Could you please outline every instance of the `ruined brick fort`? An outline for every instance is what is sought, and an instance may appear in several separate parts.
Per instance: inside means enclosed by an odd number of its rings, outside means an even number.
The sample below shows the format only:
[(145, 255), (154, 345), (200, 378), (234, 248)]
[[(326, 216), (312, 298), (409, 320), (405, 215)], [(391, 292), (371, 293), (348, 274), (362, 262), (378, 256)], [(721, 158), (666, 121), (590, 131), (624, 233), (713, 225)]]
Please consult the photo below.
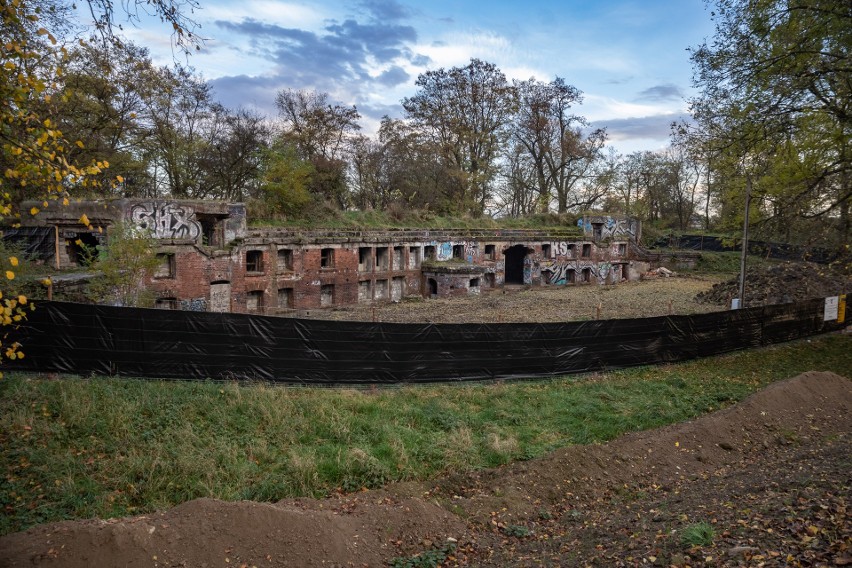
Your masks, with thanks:
[[(156, 296), (156, 307), (183, 310), (297, 315), (303, 311), (379, 301), (398, 301), (408, 296), (437, 297), (478, 294), (506, 286), (543, 286), (617, 283), (638, 278), (649, 267), (647, 254), (636, 245), (641, 228), (637, 220), (625, 217), (585, 215), (574, 228), (543, 230), (307, 230), (247, 227), (245, 205), (238, 203), (195, 201), (120, 199), (84, 202), (44, 210), (23, 222), (29, 239), (42, 239), (42, 255), (59, 273), (82, 264), (82, 247), (104, 244), (110, 227), (120, 219), (151, 231), (157, 242), (158, 267), (146, 285)], [(84, 212), (90, 225), (80, 224)]]

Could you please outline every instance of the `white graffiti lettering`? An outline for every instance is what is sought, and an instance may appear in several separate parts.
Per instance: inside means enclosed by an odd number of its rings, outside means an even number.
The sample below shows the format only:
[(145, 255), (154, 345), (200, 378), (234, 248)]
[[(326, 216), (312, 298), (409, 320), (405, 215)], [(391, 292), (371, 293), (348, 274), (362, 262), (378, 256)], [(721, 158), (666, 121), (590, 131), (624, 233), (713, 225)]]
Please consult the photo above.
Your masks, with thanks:
[(163, 239), (197, 239), (201, 233), (201, 226), (195, 218), (194, 211), (188, 207), (183, 207), (171, 202), (144, 202), (132, 206), (130, 210), (130, 219), (139, 229), (150, 230), (154, 238)]

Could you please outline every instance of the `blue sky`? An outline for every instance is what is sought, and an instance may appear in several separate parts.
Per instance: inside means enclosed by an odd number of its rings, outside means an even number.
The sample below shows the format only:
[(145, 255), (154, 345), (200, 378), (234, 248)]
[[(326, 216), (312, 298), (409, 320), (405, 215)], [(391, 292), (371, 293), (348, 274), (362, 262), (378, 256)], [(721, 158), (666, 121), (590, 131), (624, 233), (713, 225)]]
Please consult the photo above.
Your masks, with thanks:
[[(401, 99), (414, 93), (416, 77), (427, 70), (465, 65), (475, 57), (496, 64), (510, 80), (534, 77), (547, 82), (558, 75), (584, 92), (585, 101), (577, 110), (598, 126), (607, 126), (611, 144), (622, 153), (665, 146), (671, 122), (686, 113), (685, 97), (692, 95), (688, 47), (697, 45), (713, 33), (709, 14), (701, 0), (562, 0), (493, 1), (317, 0), (309, 2), (270, 0), (200, 0), (201, 8), (193, 16), (202, 26), (200, 34), (208, 39), (202, 51), (191, 56), (189, 61), (214, 87), (217, 98), (228, 107), (253, 107), (273, 117), (275, 93), (285, 88), (327, 91), (336, 102), (357, 105), (365, 133), (371, 133), (382, 116), (402, 117)], [(124, 27), (127, 37), (150, 49), (156, 63), (167, 64), (174, 60), (167, 33), (146, 21), (141, 28)]]

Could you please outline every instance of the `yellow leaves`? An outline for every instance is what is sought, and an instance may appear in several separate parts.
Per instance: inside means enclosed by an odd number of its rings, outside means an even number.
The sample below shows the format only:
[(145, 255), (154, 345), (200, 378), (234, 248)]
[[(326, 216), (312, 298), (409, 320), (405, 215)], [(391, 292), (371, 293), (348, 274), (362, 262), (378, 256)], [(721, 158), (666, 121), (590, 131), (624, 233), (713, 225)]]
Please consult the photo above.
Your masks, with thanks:
[(17, 299), (17, 300), (19, 304), (24, 305), (27, 303), (27, 299), (25, 295), (19, 295)]
[(52, 284), (52, 280), (49, 278), (45, 278), (41, 280), (41, 283), (46, 286), (51, 286)]
[(30, 214), (33, 216), (37, 215), (38, 214), (40, 210), (36, 207), (32, 207), (30, 210)]
[[(17, 257), (13, 256), (12, 256), (8, 258), (10, 263), (13, 267), (17, 267), (19, 265), (19, 261)], [(2, 295), (0, 295), (0, 298), (2, 298)]]
[(80, 217), (79, 221), (81, 225), (88, 226), (90, 223), (90, 221), (85, 213)]
[(83, 142), (81, 140), (77, 140), (75, 143), (79, 148), (83, 149), (85, 146)]
[(9, 270), (8, 269), (5, 273), (7, 280), (14, 280), (15, 276), (15, 274), (13, 271)]
[(124, 179), (121, 175), (117, 175), (116, 178), (116, 180), (120, 183), (124, 183)]
[(77, 239), (74, 241), (77, 246), (82, 246), (83, 244), (81, 240), (82, 239)]

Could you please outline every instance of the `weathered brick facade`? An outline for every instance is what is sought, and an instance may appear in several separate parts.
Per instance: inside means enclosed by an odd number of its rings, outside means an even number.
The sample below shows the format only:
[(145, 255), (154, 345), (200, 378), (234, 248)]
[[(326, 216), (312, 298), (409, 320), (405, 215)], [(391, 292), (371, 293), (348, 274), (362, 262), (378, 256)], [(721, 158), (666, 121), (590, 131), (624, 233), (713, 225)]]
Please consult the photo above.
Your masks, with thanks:
[[(42, 212), (28, 223), (55, 228), (57, 253), (53, 261), (58, 270), (79, 264), (80, 258), (74, 243), (81, 239), (102, 244), (110, 226), (121, 219), (151, 231), (157, 240), (160, 264), (147, 284), (156, 294), (158, 308), (279, 314), (377, 301), (397, 301), (412, 294), (426, 297), (477, 294), (507, 285), (567, 285), (587, 283), (614, 284), (635, 276), (631, 251), (640, 227), (633, 219), (588, 216), (579, 220), (578, 227), (552, 231), (478, 230), (301, 231), (289, 229), (247, 229), (242, 204), (133, 200), (128, 199), (88, 203)], [(92, 210), (99, 214), (87, 213), (91, 226), (82, 226), (79, 217)]]

